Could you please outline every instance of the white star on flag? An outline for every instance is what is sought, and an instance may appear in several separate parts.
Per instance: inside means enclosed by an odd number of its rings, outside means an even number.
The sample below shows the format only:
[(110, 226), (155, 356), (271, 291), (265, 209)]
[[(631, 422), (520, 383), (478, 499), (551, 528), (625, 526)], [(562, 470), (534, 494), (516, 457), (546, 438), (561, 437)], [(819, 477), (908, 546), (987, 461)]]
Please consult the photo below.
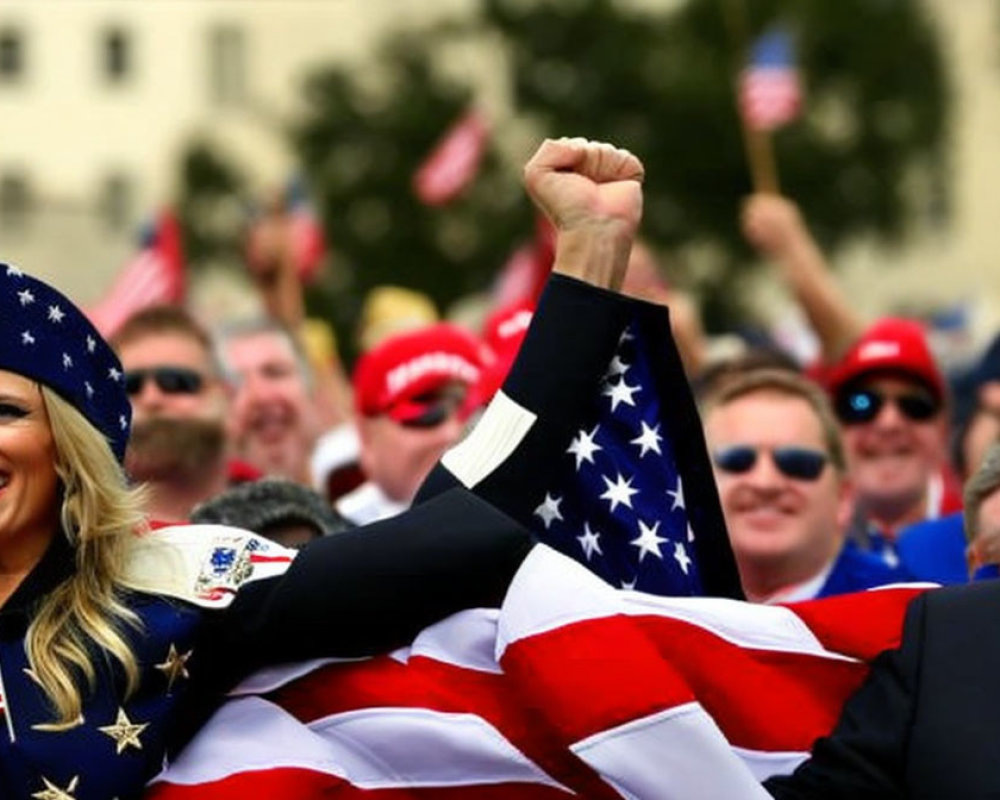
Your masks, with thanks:
[(588, 561), (590, 561), (592, 556), (595, 552), (599, 555), (603, 556), (599, 541), (600, 534), (590, 529), (589, 523), (585, 523), (584, 528), (584, 534), (576, 538), (581, 545)]
[(690, 524), (688, 521), (687, 528), (687, 542), (694, 542), (695, 536), (693, 529)]
[(660, 426), (658, 423), (654, 428), (649, 427), (645, 421), (641, 421), (641, 434), (636, 438), (629, 442), (641, 448), (640, 459), (651, 451), (659, 455), (663, 455), (660, 446), (663, 437), (659, 433)]
[(689, 572), (689, 568), (692, 562), (682, 542), (676, 542), (673, 556), (680, 566), (686, 576)]
[(48, 307), (48, 320), (57, 323), (61, 323), (66, 314), (58, 305), (52, 305)]
[(30, 344), (34, 344), (36, 340), (33, 336), (30, 331), (23, 331), (21, 335), (22, 344), (26, 345)]
[(641, 390), (641, 386), (629, 386), (623, 378), (616, 384), (608, 384), (605, 388), (602, 394), (611, 398), (611, 411), (614, 412), (621, 403), (634, 407), (636, 404), (632, 396)]
[(566, 452), (572, 454), (576, 457), (576, 468), (578, 472), (584, 460), (592, 464), (594, 463), (593, 454), (603, 448), (594, 441), (600, 425), (595, 425), (593, 431), (589, 434), (584, 430), (580, 430), (577, 437), (573, 441)]
[(119, 423), (122, 430), (126, 430), (128, 427), (128, 421), (125, 415), (119, 415)]
[(634, 577), (631, 581), (627, 581), (623, 579), (621, 581), (621, 589), (629, 591), (634, 591), (637, 583), (637, 577)]
[(86, 341), (87, 349), (89, 353), (94, 353), (96, 346), (96, 340), (92, 336), (88, 335)]
[(108, 372), (108, 378), (116, 382), (121, 378), (121, 372), (115, 367), (111, 367)]
[(62, 357), (62, 361), (64, 369), (70, 369), (73, 365), (73, 360), (71, 356), (67, 353), (63, 353)]
[(662, 560), (662, 554), (660, 550), (660, 545), (670, 540), (658, 536), (658, 529), (661, 521), (657, 521), (651, 528), (640, 520), (638, 522), (640, 535), (629, 543), (639, 548), (639, 555), (638, 557), (640, 564), (647, 553), (652, 554)]
[(542, 504), (535, 509), (534, 514), (541, 518), (547, 531), (555, 519), (562, 520), (563, 518), (559, 508), (563, 498), (554, 497), (547, 493)]
[(18, 292), (17, 295), (22, 306), (26, 306), (34, 302), (35, 302), (35, 297), (29, 288)]
[(678, 474), (677, 481), (677, 486), (675, 490), (668, 490), (667, 493), (673, 500), (671, 511), (673, 511), (686, 508), (681, 477)]
[(618, 354), (616, 354), (611, 361), (607, 371), (604, 376), (604, 380), (608, 381), (613, 378), (619, 376), (624, 376), (630, 367), (630, 365), (624, 362)]
[(88, 398), (94, 396), (94, 390), (90, 383), (85, 381), (84, 384), (85, 388)]
[(23, 272), (19, 269), (13, 266), (8, 265), (6, 273), (9, 276), (19, 277), (23, 277)]
[(638, 490), (631, 488), (632, 478), (626, 480), (622, 474), (618, 473), (616, 481), (612, 482), (607, 476), (601, 476), (605, 483), (607, 488), (605, 492), (600, 495), (600, 499), (607, 499), (610, 503), (610, 511), (614, 512), (618, 505), (621, 504), (629, 508), (633, 508), (631, 500), (632, 495), (638, 494)]

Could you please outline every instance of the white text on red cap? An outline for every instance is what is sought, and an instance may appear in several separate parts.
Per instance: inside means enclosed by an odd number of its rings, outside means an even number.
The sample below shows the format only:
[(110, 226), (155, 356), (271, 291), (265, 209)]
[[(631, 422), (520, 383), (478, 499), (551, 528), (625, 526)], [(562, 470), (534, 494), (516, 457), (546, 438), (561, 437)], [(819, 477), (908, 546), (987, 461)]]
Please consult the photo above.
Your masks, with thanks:
[(476, 383), (480, 376), (480, 370), (461, 356), (451, 353), (437, 351), (422, 354), (390, 370), (386, 376), (386, 387), (390, 396), (395, 396), (420, 379), (429, 374), (438, 374), (456, 379), (471, 384)]
[(897, 342), (887, 341), (873, 341), (863, 344), (858, 352), (857, 356), (858, 360), (866, 361), (871, 360), (898, 357), (900, 354), (900, 346)]

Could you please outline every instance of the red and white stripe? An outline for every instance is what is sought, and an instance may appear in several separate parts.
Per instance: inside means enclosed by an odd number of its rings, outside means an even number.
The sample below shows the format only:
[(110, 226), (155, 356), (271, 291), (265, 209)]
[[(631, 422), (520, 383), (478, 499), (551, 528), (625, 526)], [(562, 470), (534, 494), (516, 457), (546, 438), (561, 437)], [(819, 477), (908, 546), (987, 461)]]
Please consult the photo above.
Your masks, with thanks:
[(772, 130), (786, 124), (795, 118), (799, 112), (801, 104), (801, 90), (798, 76), (795, 70), (783, 67), (750, 67), (744, 71), (740, 83), (740, 110), (748, 126), (757, 130)]
[(113, 335), (129, 316), (144, 308), (156, 304), (177, 303), (183, 300), (185, 279), (178, 224), (171, 214), (165, 212), (158, 220), (155, 244), (144, 248), (128, 261), (105, 296), (88, 311), (88, 316), (102, 335), (106, 337)]
[(366, 661), (330, 664), (255, 677), (242, 688), (148, 791), (154, 800), (200, 800), (206, 798), (321, 797), (323, 792), (368, 798), (557, 798), (572, 794), (589, 798), (766, 798), (758, 783), (763, 777), (792, 770), (806, 756), (815, 738), (831, 730), (843, 701), (863, 679), (873, 655), (898, 643), (904, 608), (920, 587), (899, 587), (785, 607), (769, 607), (716, 599), (662, 598), (610, 589), (577, 563), (537, 546), (515, 579), (502, 609), (461, 612), (423, 632), (409, 649)]
[(416, 172), (413, 179), (413, 185), (416, 195), (424, 204), (432, 206), (447, 203), (462, 191), (476, 175), (486, 144), (488, 128), (483, 116), (478, 111), (471, 111), (466, 114), (448, 130)]

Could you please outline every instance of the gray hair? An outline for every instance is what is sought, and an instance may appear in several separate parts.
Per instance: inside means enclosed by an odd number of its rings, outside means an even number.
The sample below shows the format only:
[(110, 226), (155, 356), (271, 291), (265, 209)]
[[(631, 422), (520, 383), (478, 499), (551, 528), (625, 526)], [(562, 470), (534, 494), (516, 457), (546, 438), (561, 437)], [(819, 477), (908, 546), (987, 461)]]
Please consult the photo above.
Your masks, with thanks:
[(226, 375), (233, 381), (239, 380), (226, 356), (226, 345), (232, 341), (266, 334), (275, 335), (287, 342), (299, 372), (308, 388), (312, 389), (314, 382), (313, 372), (303, 345), (299, 337), (285, 325), (272, 318), (263, 316), (227, 323), (216, 329), (214, 333), (215, 350), (218, 361), (223, 365)]
[(987, 451), (980, 466), (965, 484), (963, 497), (964, 505), (964, 518), (963, 525), (967, 543), (972, 542), (978, 530), (978, 518), (981, 505), (990, 495), (1000, 487), (1000, 442), (994, 442)]
[(196, 523), (219, 524), (242, 528), (267, 536), (271, 530), (297, 524), (308, 525), (322, 537), (346, 530), (350, 526), (318, 493), (307, 487), (289, 480), (276, 478), (265, 478), (235, 486), (200, 504), (190, 513), (190, 521)]

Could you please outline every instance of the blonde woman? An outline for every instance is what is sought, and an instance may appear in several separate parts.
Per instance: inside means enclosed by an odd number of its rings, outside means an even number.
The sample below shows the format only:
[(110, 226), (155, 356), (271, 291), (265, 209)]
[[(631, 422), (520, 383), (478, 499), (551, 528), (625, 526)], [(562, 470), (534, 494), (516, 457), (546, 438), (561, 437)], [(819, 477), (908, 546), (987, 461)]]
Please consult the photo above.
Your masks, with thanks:
[(522, 528), (464, 490), (449, 492), (397, 520), (321, 540), (298, 555), (244, 531), (220, 526), (185, 526), (148, 533), (140, 511), (140, 490), (129, 487), (120, 466), (128, 434), (129, 407), (117, 359), (83, 315), (53, 288), (6, 265), (0, 266), (0, 700), (0, 798), (134, 798), (162, 765), (164, 755), (181, 745), (233, 683), (263, 664), (316, 656), (356, 656), (388, 649), (409, 641), (420, 628), (462, 607), (497, 603), (531, 543)]

